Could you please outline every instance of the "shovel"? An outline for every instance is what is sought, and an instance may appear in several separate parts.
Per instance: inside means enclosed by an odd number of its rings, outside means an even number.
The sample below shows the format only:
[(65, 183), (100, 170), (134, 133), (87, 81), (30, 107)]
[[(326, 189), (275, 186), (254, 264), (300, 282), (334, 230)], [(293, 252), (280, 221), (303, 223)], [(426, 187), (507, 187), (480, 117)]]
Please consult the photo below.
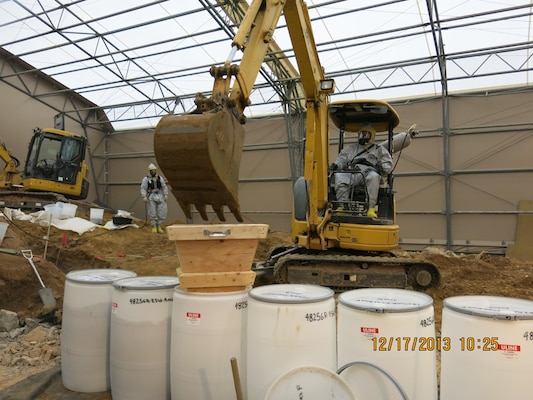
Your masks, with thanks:
[(45, 308), (49, 308), (51, 309), (56, 307), (56, 301), (51, 288), (47, 288), (44, 284), (40, 276), (38, 271), (33, 262), (33, 256), (31, 248), (30, 250), (21, 250), (21, 254), (28, 260), (38, 279), (42, 287), (39, 291), (40, 296)]

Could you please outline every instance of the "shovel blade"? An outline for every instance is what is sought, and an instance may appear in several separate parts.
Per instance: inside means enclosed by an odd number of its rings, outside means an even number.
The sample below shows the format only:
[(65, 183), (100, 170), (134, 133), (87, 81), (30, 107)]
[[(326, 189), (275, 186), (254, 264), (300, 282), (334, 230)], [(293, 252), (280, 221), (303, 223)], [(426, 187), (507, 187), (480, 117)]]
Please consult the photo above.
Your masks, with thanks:
[(56, 301), (53, 293), (51, 289), (52, 288), (45, 288), (47, 287), (39, 289), (39, 294), (43, 303), (43, 304), (46, 309), (52, 309), (56, 307)]

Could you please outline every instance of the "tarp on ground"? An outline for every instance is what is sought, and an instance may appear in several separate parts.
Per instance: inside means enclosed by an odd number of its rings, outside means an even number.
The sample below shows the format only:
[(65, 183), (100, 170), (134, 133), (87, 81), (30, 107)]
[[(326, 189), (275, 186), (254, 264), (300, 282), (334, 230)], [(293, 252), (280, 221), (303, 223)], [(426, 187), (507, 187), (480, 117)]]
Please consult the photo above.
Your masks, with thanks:
[(33, 223), (37, 223), (41, 226), (48, 226), (49, 224), (60, 230), (67, 230), (75, 232), (81, 235), (87, 232), (92, 231), (96, 228), (109, 229), (109, 230), (122, 229), (129, 227), (139, 228), (137, 224), (115, 225), (111, 220), (104, 225), (98, 225), (86, 219), (78, 217), (66, 218), (62, 219), (56, 218), (50, 218), (50, 216), (45, 210), (30, 213), (26, 213), (19, 209), (4, 208), (3, 212), (6, 218), (10, 220), (20, 220), (29, 221)]

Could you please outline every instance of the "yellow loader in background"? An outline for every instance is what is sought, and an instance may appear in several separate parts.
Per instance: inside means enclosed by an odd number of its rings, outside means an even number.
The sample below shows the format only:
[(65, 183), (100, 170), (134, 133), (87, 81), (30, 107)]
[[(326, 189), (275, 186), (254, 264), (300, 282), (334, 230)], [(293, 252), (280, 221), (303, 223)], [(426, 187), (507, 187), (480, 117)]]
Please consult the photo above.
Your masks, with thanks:
[(50, 128), (44, 129), (36, 128), (30, 141), (23, 171), (19, 170), (20, 162), (8, 149), (4, 142), (0, 140), (0, 158), (5, 162), (5, 167), (0, 173), (0, 205), (15, 208), (38, 208), (49, 203), (70, 199), (81, 200), (87, 198), (89, 187), (88, 170), (85, 160), (87, 145), (87, 138), (58, 129)]

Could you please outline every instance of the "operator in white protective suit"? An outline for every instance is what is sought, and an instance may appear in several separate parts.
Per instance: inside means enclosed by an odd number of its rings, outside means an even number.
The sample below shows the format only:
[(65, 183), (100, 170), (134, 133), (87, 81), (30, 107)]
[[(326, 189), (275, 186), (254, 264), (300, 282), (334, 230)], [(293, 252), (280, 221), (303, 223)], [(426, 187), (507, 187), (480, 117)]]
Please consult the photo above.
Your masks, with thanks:
[(144, 177), (141, 183), (141, 195), (144, 202), (148, 204), (147, 211), (151, 224), (153, 233), (163, 233), (162, 224), (167, 217), (168, 209), (167, 205), (168, 195), (168, 188), (164, 180), (157, 173), (157, 168), (152, 162), (148, 167), (149, 175)]
[(363, 177), (366, 184), (368, 196), (368, 207), (367, 216), (373, 218), (377, 218), (376, 207), (377, 200), (381, 178), (387, 176), (392, 169), (393, 164), (391, 155), (384, 146), (374, 144), (374, 140), (376, 133), (375, 129), (368, 123), (358, 133), (358, 142), (350, 145), (341, 150), (336, 161), (331, 167), (334, 169), (350, 169), (356, 171), (355, 173), (344, 173), (340, 172), (335, 174), (335, 189), (337, 201), (341, 202), (346, 201), (350, 201), (350, 194), (354, 187), (362, 184)]

